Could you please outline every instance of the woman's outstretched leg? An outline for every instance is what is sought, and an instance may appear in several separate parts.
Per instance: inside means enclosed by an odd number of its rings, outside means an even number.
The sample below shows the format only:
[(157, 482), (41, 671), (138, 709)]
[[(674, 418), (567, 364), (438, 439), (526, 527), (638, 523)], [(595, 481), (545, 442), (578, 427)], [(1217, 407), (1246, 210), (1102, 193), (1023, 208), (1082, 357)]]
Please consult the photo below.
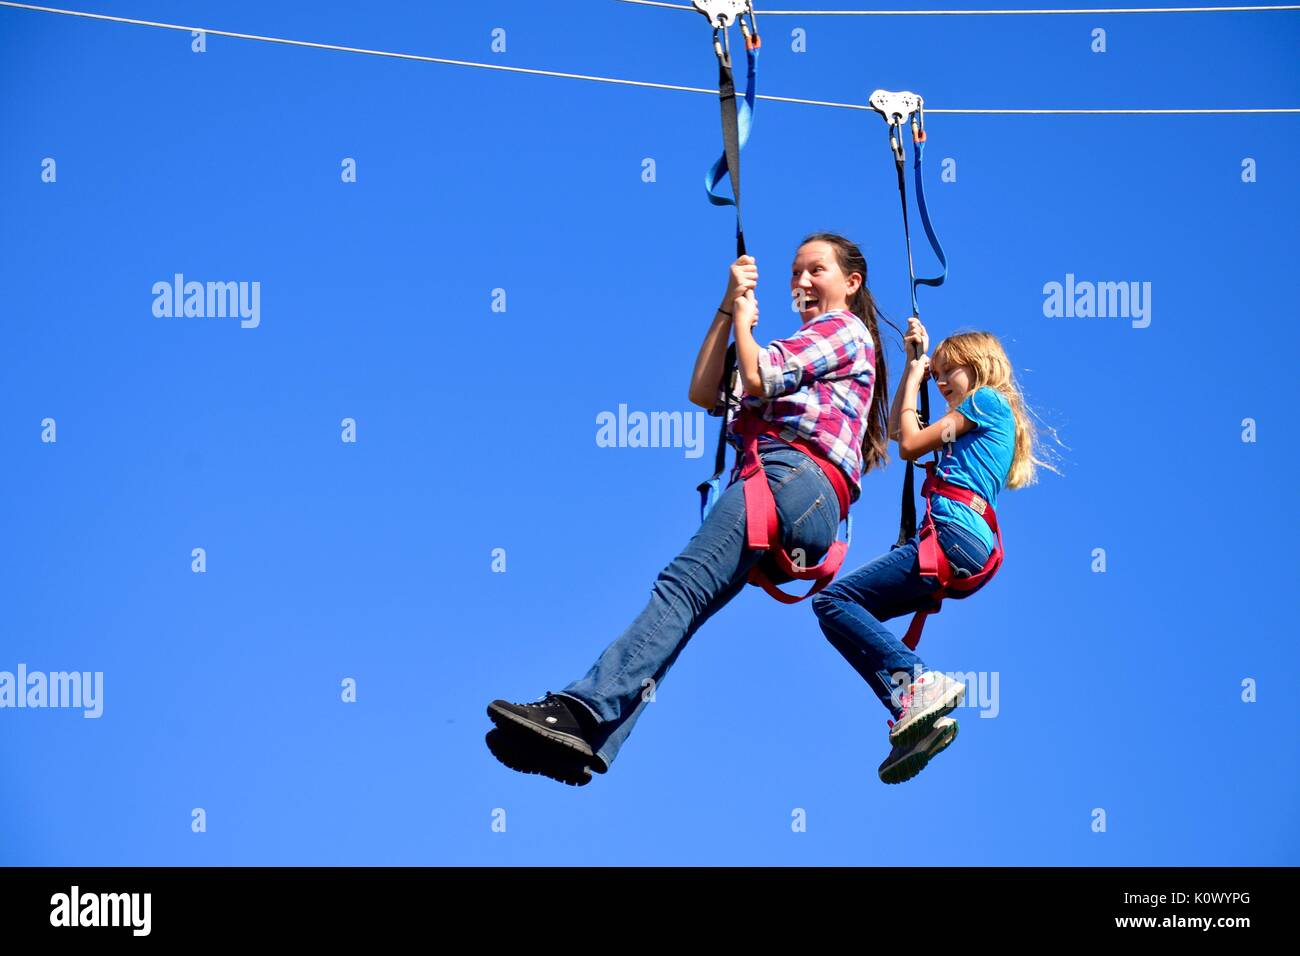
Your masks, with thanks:
[[(699, 627), (744, 589), (750, 570), (763, 554), (746, 548), (746, 521), (743, 483), (729, 485), (702, 526), (680, 555), (659, 574), (648, 605), (620, 637), (609, 646), (585, 676), (560, 692), (581, 700), (600, 721), (594, 748), (600, 761), (592, 768), (602, 772), (613, 760), (640, 715), (689, 640)], [(786, 549), (802, 548), (808, 554), (823, 555), (834, 539), (838, 518), (833, 488), (815, 463), (798, 451), (785, 445), (763, 449), (763, 462), (776, 504)]]
[[(746, 548), (746, 522), (743, 484), (730, 485), (683, 551), (664, 568), (653, 585), (649, 602), (622, 634), (606, 648), (585, 675), (556, 694), (574, 714), (555, 713), (556, 723), (572, 725), (572, 747), (591, 746), (593, 770), (607, 771), (648, 701), (697, 629), (744, 588), (750, 570), (763, 554)], [(787, 445), (762, 450), (768, 482), (773, 492), (786, 549), (802, 548), (809, 555), (823, 555), (834, 538), (839, 512), (832, 487), (813, 460)]]
[(703, 524), (681, 552), (659, 573), (646, 606), (621, 635), (604, 650), (584, 676), (557, 693), (580, 703), (591, 719), (591, 745), (598, 759), (593, 769), (606, 771), (643, 710), (695, 631), (745, 587), (749, 571), (760, 555), (745, 548), (745, 508), (742, 484), (735, 484), (726, 489)]

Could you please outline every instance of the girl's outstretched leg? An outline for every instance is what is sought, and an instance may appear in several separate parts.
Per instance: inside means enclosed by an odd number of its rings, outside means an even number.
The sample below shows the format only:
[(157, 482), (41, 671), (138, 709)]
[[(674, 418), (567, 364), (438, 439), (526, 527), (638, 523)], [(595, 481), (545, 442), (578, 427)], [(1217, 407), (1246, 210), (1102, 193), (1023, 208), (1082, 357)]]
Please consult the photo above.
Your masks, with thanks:
[[(920, 576), (915, 538), (842, 579), (814, 598), (814, 610), (828, 639), (865, 680), (897, 721), (904, 716), (906, 698), (900, 699), (910, 683), (927, 670), (921, 659), (881, 622), (926, 607), (937, 582)], [(891, 751), (877, 769), (880, 781), (894, 785), (916, 777), (932, 758), (950, 745), (958, 732), (957, 720), (941, 715), (904, 741), (892, 742)]]
[(921, 659), (881, 622), (926, 607), (935, 586), (933, 579), (923, 579), (919, 572), (916, 543), (913, 539), (836, 581), (813, 599), (813, 607), (822, 630), (830, 642), (864, 679), (886, 708), (897, 718), (901, 711), (899, 681), (905, 691), (907, 683), (927, 669)]

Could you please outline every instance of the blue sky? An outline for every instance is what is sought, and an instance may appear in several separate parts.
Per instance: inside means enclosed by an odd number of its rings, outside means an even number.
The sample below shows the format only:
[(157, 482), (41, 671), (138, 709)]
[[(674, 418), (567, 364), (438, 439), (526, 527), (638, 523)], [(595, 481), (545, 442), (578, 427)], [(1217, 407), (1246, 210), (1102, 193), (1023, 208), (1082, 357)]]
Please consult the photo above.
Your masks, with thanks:
[[(935, 669), (997, 674), (997, 705), (962, 707), (959, 741), (905, 786), (879, 784), (886, 714), (801, 606), (786, 609), (750, 588), (694, 637), (608, 774), (579, 790), (504, 769), (484, 748), (489, 699), (528, 700), (575, 680), (642, 607), (654, 577), (697, 526), (696, 484), (711, 467), (682, 448), (599, 448), (595, 417), (605, 410), (686, 411), (690, 368), (734, 256), (732, 212), (706, 203), (701, 180), (720, 147), (716, 97), (210, 38), (200, 55), (183, 33), (0, 8), (0, 284), (4, 288), (1, 670), (103, 672), (102, 717), (71, 709), (0, 709), (0, 864), (898, 864), (924, 835), (926, 864), (1215, 865), (1300, 863), (1296, 747), (1283, 709), (1300, 661), (1289, 600), (1297, 578), (1295, 512), (1281, 483), (1298, 465), (1288, 428), (1298, 318), (1290, 283), (1299, 205), (1300, 116), (929, 116), (928, 198), (953, 269), (947, 286), (920, 291), (931, 334), (983, 327), (1003, 337), (1033, 408), (1062, 435), (1062, 474), (1001, 499), (1007, 563), (989, 589), (930, 620), (921, 650)], [(1299, 15), (827, 18), (762, 16), (761, 93), (859, 103), (876, 87), (917, 89), (931, 108), (1300, 106)], [(618, 3), (165, 3), (134, 0), (77, 6), (116, 15), (460, 59), (703, 87), (717, 83), (707, 24), (697, 15)], [(883, 121), (871, 113), (760, 101), (743, 164), (746, 235), (759, 264), (764, 340), (790, 333), (785, 271), (804, 233), (839, 230), (863, 245), (877, 298), (900, 324), (908, 311), (900, 219)], [(179, 273), (196, 280), (260, 282), (260, 322), (154, 316), (152, 286)], [(1075, 280), (1151, 283), (1151, 322), (1044, 315), (1044, 284)], [(893, 542), (901, 470), (867, 478), (848, 562), (857, 567)], [(339, 700), (344, 678), (357, 681), (357, 702)], [(1107, 30), (1107, 52), (1090, 51), (1095, 27)], [(357, 442), (340, 441), (342, 419), (357, 422)]]

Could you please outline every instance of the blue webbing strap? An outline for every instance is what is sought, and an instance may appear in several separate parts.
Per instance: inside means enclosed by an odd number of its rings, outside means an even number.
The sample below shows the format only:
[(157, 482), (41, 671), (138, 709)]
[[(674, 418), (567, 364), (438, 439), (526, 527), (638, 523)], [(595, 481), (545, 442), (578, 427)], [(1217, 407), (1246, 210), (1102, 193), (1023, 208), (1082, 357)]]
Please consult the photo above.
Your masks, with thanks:
[(941, 274), (932, 278), (920, 278), (912, 277), (912, 295), (913, 313), (917, 314), (916, 297), (916, 286), (920, 284), (937, 287), (943, 284), (948, 272), (946, 256), (932, 226), (925, 198), (922, 170), (922, 164), (925, 140), (914, 140), (914, 176), (916, 197), (922, 223), (933, 250), (942, 267)]

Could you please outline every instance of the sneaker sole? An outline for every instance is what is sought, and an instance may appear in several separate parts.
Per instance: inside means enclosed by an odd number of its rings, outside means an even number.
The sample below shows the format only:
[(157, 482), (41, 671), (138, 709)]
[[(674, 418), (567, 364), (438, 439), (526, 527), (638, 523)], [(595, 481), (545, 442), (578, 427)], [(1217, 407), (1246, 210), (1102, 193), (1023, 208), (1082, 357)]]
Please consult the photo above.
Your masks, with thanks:
[(584, 786), (592, 780), (591, 771), (575, 756), (571, 758), (542, 743), (495, 728), (487, 733), (485, 740), (490, 751), (499, 762), (511, 769), (522, 773), (542, 775), (571, 786)]
[(594, 756), (589, 744), (580, 738), (563, 732), (550, 730), (499, 706), (494, 702), (488, 705), (487, 714), (496, 727), (504, 731), (513, 733), (523, 730), (539, 739), (563, 746), (587, 758)]
[(934, 744), (927, 748), (915, 750), (895, 763), (879, 771), (879, 776), (882, 782), (888, 784), (897, 784), (908, 781), (918, 775), (932, 759), (948, 747), (956, 738), (958, 731), (958, 721), (953, 719), (950, 727), (939, 728), (936, 732), (938, 736)]
[(965, 684), (956, 684), (942, 699), (932, 704), (904, 725), (895, 724), (889, 735), (890, 745), (912, 745), (928, 734), (936, 720), (948, 714), (958, 706), (964, 695)]

